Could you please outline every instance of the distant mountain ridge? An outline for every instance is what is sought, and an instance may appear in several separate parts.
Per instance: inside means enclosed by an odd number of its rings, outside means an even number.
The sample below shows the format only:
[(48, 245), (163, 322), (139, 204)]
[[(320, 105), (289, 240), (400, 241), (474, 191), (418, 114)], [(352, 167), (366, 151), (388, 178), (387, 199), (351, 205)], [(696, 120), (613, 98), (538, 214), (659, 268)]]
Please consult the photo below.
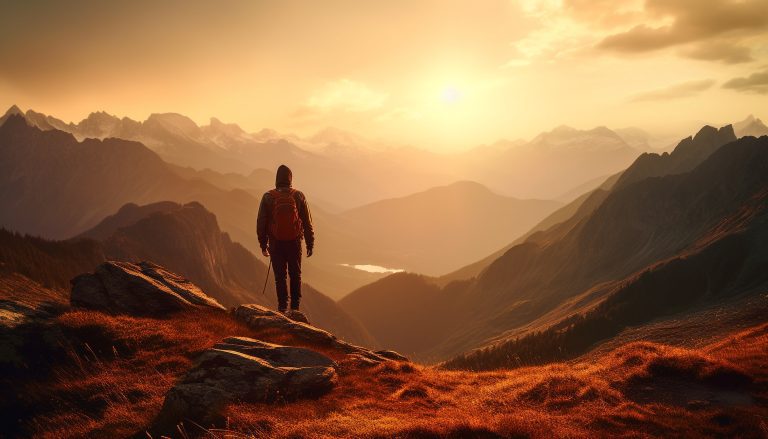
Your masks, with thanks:
[(762, 120), (750, 114), (748, 117), (741, 121), (733, 124), (734, 130), (737, 136), (740, 137), (749, 136), (760, 137), (768, 134), (768, 128)]
[[(440, 257), (443, 252), (461, 252), (464, 258), (472, 259), (481, 257), (500, 242), (511, 241), (523, 233), (539, 220), (561, 206), (559, 202), (544, 200), (522, 200), (498, 195), (479, 183), (467, 181), (462, 181), (399, 198), (383, 200), (343, 212), (341, 216), (347, 223), (355, 238), (364, 240), (376, 248), (391, 250), (390, 260), (401, 260), (407, 270), (436, 275), (455, 269), (458, 265)], [(381, 262), (372, 260), (375, 264)]]
[(372, 140), (336, 128), (328, 128), (306, 139), (269, 130), (249, 134), (237, 125), (211, 118), (209, 125), (200, 126), (184, 115), (173, 113), (153, 113), (143, 122), (114, 116), (104, 112), (94, 112), (78, 123), (65, 123), (59, 119), (29, 110), (24, 114), (16, 107), (16, 112), (23, 114), (29, 123), (43, 130), (56, 129), (72, 133), (77, 139), (114, 137), (141, 142), (170, 163), (199, 170), (209, 168), (217, 172), (247, 174), (257, 168), (273, 169), (284, 163), (293, 168), (299, 185), (312, 188), (313, 196), (337, 203), (342, 209), (359, 206), (376, 200), (397, 197), (462, 180), (477, 181), (498, 193), (519, 198), (552, 199), (598, 176), (610, 174), (625, 167), (639, 152), (615, 132), (605, 127), (583, 130), (563, 126), (541, 134), (530, 141), (499, 141), (492, 147), (480, 147), (459, 153), (437, 153), (413, 147), (402, 147)]

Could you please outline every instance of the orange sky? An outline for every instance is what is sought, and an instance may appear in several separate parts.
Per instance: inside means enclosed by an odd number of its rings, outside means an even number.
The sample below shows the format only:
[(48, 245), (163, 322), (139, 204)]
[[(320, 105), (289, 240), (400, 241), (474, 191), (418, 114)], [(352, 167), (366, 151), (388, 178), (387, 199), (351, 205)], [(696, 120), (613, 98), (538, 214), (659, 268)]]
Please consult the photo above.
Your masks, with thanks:
[(368, 136), (431, 148), (463, 148), (504, 138), (528, 137), (562, 123), (581, 128), (638, 126), (654, 130), (689, 129), (700, 122), (721, 123), (743, 119), (749, 112), (768, 118), (768, 0), (584, 0), (456, 1), (444, 0), (336, 1), (296, 0), (199, 2), (183, 1), (89, 1), (49, 2), (4, 2), (0, 8), (0, 104), (49, 113), (70, 122), (98, 110), (142, 120), (153, 112), (180, 112), (204, 124), (213, 116), (254, 132), (265, 127), (306, 135), (330, 125)]

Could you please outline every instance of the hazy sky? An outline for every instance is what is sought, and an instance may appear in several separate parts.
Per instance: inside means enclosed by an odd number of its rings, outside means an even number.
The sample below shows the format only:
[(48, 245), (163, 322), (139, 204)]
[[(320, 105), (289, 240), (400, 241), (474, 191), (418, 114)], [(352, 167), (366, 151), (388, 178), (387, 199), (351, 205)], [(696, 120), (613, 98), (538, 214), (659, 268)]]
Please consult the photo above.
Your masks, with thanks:
[(581, 128), (638, 126), (656, 130), (675, 129), (702, 121), (717, 123), (742, 119), (751, 113), (768, 118), (768, 0), (473, 0), (301, 1), (287, 0), (209, 1), (0, 1), (0, 105), (30, 108), (68, 120), (78, 120), (97, 110), (141, 120), (154, 112), (179, 112), (205, 124), (212, 116), (254, 132), (265, 127), (306, 135), (330, 125), (369, 136), (431, 147), (466, 147), (503, 138), (528, 137), (562, 123)]

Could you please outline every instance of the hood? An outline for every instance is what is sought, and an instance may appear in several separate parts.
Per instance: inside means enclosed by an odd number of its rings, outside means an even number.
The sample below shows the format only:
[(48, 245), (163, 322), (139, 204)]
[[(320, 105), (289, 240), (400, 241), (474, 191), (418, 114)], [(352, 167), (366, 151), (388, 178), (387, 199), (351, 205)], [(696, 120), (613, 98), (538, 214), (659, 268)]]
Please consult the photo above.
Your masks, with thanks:
[(292, 171), (288, 167), (284, 165), (280, 165), (277, 170), (275, 183), (276, 187), (291, 187), (292, 183)]

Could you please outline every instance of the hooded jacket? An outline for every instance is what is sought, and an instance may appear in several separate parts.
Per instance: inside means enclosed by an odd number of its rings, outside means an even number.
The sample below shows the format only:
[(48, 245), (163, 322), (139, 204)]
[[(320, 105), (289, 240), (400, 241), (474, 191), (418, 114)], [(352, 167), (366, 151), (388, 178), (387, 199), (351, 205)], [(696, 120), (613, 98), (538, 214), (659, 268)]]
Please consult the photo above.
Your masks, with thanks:
[[(257, 233), (260, 246), (262, 251), (267, 249), (270, 240), (274, 239), (269, 232), (269, 223), (272, 217), (273, 197), (268, 191), (263, 196), (260, 204), (257, 221)], [(297, 206), (299, 218), (301, 219), (303, 228), (302, 235), (298, 239), (304, 239), (308, 250), (313, 249), (314, 243), (314, 233), (311, 214), (304, 195), (301, 191), (295, 190), (293, 194)], [(277, 169), (275, 184), (276, 190), (281, 191), (289, 191), (292, 187), (292, 172), (286, 165), (282, 165)]]

